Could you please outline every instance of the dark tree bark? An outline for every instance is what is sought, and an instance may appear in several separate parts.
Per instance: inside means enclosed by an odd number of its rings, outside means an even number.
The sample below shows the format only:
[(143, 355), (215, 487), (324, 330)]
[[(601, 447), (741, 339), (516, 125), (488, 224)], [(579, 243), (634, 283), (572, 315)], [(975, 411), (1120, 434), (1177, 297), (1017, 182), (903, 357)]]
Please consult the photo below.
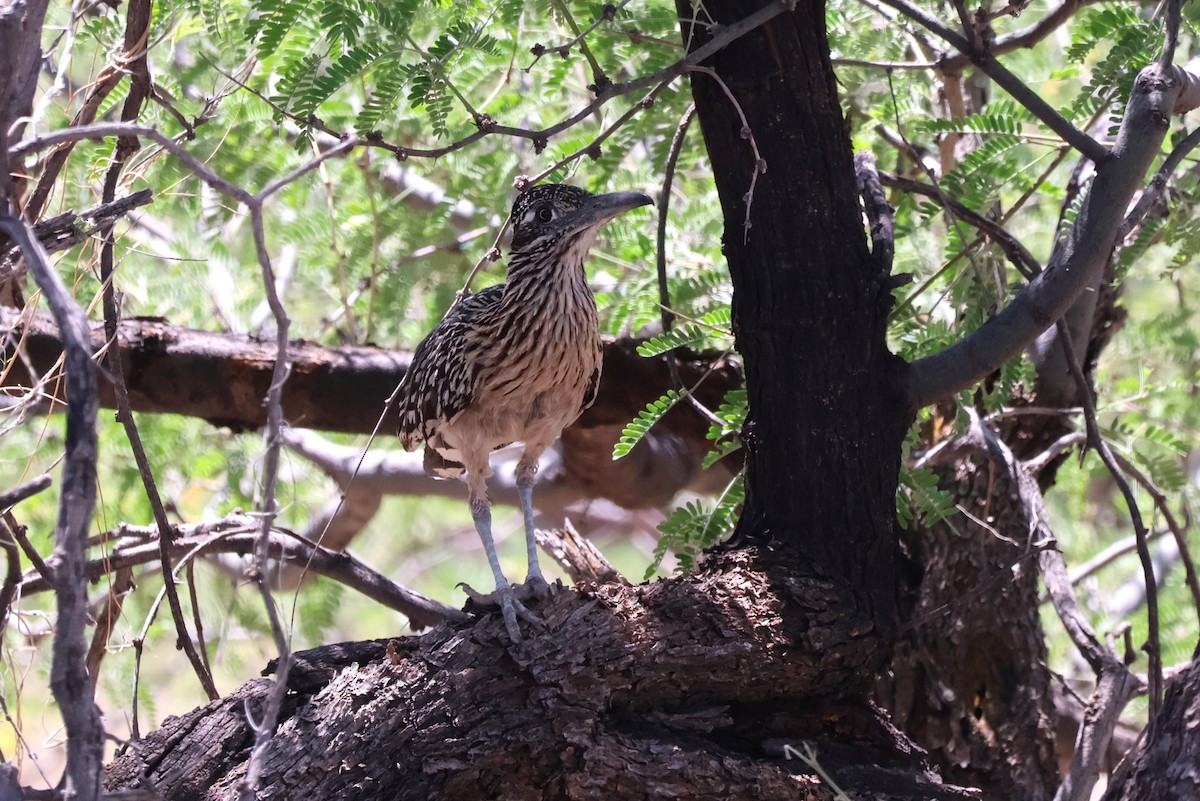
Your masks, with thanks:
[(1200, 738), (1196, 733), (1200, 726), (1200, 648), (1191, 664), (1167, 685), (1164, 703), (1159, 715), (1151, 723), (1136, 747), (1112, 776), (1102, 801), (1140, 801), (1147, 798), (1156, 801), (1193, 801), (1200, 796)]
[[(871, 706), (827, 700), (853, 683), (872, 638), (857, 635), (869, 622), (843, 613), (852, 601), (820, 581), (797, 581), (778, 554), (753, 547), (717, 558), (704, 576), (634, 588), (613, 584), (560, 593), (538, 609), (548, 625), (517, 647), (509, 646), (497, 615), (468, 626), (441, 625), (424, 637), (333, 646), (298, 655), (281, 724), (267, 756), (259, 798), (458, 799), (766, 798), (833, 798), (833, 793), (796, 761), (782, 759), (783, 745), (813, 741), (822, 766), (838, 783), (871, 791), (874, 798), (963, 798), (967, 794), (942, 785), (897, 731)], [(180, 718), (171, 719), (111, 766), (108, 787), (152, 789), (166, 799), (228, 799), (244, 774), (252, 735), (241, 712), (244, 703), (256, 711), (266, 693), (266, 682), (252, 682), (229, 697)]]
[(1029, 518), (1006, 471), (996, 468), (978, 446), (960, 439), (941, 451), (931, 466), (964, 512), (932, 527), (915, 526), (901, 536), (914, 574), (905, 581), (911, 629), (899, 638), (893, 656), (878, 683), (878, 697), (898, 727), (929, 753), (948, 780), (983, 789), (987, 798), (1018, 798), (1035, 801), (1053, 798), (1058, 782), (1054, 735), (1054, 701), (1038, 609), (1038, 571)]
[[(786, 542), (794, 546), (800, 568), (842, 581), (886, 630), (895, 616), (895, 500), (902, 440), (910, 418), (904, 392), (905, 364), (888, 352), (885, 337), (891, 290), (866, 245), (850, 148), (825, 35), (824, 3), (806, 2), (715, 55), (710, 64), (733, 97), (709, 74), (693, 74), (693, 90), (727, 225), (723, 241), (734, 288), (732, 308), (738, 349), (744, 358), (750, 412), (743, 435), (746, 446), (747, 501), (734, 540), (745, 542)], [(744, 18), (754, 4), (726, 0), (704, 4), (718, 25)], [(706, 41), (706, 30), (698, 26), (683, 33), (695, 48)], [(694, 16), (690, 2), (677, 3), (682, 20)], [(765, 164), (756, 161), (749, 137), (755, 141)]]

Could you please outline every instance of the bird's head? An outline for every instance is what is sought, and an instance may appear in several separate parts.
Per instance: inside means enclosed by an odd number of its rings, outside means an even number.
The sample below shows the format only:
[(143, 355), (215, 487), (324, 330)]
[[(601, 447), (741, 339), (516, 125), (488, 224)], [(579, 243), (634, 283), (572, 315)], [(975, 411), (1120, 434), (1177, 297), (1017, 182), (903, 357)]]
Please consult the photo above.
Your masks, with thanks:
[(601, 226), (625, 211), (654, 203), (649, 196), (638, 192), (625, 192), (595, 195), (576, 187), (563, 184), (546, 184), (532, 187), (522, 192), (514, 202), (512, 213), (512, 253), (517, 254), (547, 250), (561, 244), (587, 252)]

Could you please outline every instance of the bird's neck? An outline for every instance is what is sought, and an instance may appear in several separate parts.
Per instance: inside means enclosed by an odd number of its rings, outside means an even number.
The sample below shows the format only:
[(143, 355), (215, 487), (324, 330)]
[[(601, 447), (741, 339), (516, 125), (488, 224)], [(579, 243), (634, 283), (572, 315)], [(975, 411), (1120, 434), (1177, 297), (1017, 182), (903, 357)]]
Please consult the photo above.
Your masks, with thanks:
[(587, 286), (584, 264), (596, 235), (596, 231), (584, 231), (572, 236), (570, 240), (559, 241), (550, 251), (536, 251), (512, 254), (507, 269), (507, 283), (514, 288), (520, 285), (551, 283), (557, 288), (574, 292), (581, 288), (590, 296)]

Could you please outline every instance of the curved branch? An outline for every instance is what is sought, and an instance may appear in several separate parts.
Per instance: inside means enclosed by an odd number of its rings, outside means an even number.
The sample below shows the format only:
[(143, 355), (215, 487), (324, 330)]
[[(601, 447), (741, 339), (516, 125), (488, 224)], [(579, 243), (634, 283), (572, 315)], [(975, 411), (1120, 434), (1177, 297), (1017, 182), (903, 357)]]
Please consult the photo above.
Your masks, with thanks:
[(916, 410), (974, 384), (1016, 355), (1059, 319), (1111, 256), (1119, 225), (1132, 197), (1142, 181), (1163, 140), (1180, 85), (1175, 69), (1162, 70), (1152, 64), (1138, 75), (1111, 158), (1099, 163), (1090, 191), (1056, 259), (1005, 308), (975, 332), (940, 352), (912, 363), (909, 392), (911, 406)]
[(1016, 237), (1002, 225), (980, 214), (942, 192), (933, 186), (880, 171), (877, 176), (883, 185), (913, 194), (918, 194), (932, 199), (951, 210), (955, 216), (979, 230), (994, 241), (1004, 252), (1007, 258), (1024, 277), (1031, 278), (1042, 271), (1041, 264)]
[[(995, 57), (1020, 49), (1032, 47), (1044, 39), (1068, 21), (1083, 7), (1097, 3), (1102, 0), (1065, 0), (1045, 15), (1042, 19), (1023, 29), (999, 38), (989, 46), (988, 51)], [(958, 52), (944, 58), (939, 65), (943, 71), (954, 71), (961, 70), (971, 62), (970, 56), (962, 52)]]

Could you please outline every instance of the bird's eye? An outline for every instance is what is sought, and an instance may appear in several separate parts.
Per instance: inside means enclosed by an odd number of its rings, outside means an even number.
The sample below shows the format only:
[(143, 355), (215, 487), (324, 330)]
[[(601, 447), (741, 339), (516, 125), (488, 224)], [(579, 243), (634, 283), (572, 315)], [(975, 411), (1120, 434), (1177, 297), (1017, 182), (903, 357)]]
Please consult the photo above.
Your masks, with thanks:
[(550, 222), (554, 216), (553, 210), (547, 206), (543, 206), (536, 211), (536, 218), (539, 222), (546, 223)]

